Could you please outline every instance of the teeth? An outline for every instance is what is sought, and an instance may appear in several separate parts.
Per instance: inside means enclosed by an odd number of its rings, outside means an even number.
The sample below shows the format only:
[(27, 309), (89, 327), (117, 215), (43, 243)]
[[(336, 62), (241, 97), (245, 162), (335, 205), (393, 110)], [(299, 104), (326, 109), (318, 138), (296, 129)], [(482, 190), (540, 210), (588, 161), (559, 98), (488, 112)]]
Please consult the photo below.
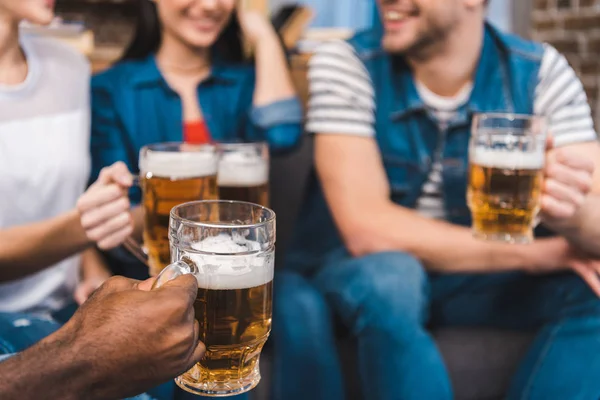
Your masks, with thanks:
[(387, 19), (391, 21), (401, 21), (407, 18), (407, 15), (403, 13), (401, 13), (397, 11), (387, 11), (385, 14), (386, 19)]

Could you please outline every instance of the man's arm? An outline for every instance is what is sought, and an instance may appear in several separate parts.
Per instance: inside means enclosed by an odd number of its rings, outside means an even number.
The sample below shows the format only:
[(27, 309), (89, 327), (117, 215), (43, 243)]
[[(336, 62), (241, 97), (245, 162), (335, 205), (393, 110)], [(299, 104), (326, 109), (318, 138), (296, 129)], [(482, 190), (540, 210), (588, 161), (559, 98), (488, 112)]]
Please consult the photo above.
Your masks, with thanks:
[(487, 272), (534, 268), (538, 265), (547, 267), (550, 259), (557, 263), (562, 263), (565, 246), (557, 239), (542, 241), (526, 246), (481, 241), (473, 238), (470, 229), (426, 218), (409, 209), (400, 206), (390, 201), (390, 189), (376, 142), (371, 138), (343, 135), (323, 134), (316, 137), (316, 166), (326, 198), (338, 228), (349, 251), (355, 256), (385, 251), (403, 251), (413, 255), (419, 259), (431, 270), (449, 272)]
[(535, 114), (547, 116), (549, 131), (553, 138), (554, 148), (550, 151), (546, 168), (545, 191), (542, 201), (542, 222), (548, 227), (564, 236), (575, 246), (595, 256), (600, 256), (600, 177), (600, 168), (594, 173), (594, 166), (600, 159), (600, 148), (598, 144), (590, 107), (582, 84), (575, 72), (569, 65), (567, 59), (550, 45), (546, 45), (539, 76), (534, 103)]
[(186, 371), (203, 357), (205, 349), (203, 344), (198, 341), (198, 323), (194, 318), (193, 306), (197, 291), (197, 281), (193, 276), (187, 275), (176, 279), (155, 290), (150, 290), (154, 280), (139, 282), (120, 277), (111, 278), (94, 293), (90, 298), (60, 330), (23, 352), (0, 363), (0, 399), (36, 400), (42, 398), (48, 400), (71, 400), (121, 399), (139, 394)]
[(93, 361), (78, 356), (78, 349), (73, 344), (73, 338), (65, 335), (66, 331), (62, 329), (28, 350), (12, 357), (0, 364), (0, 397), (7, 399), (33, 399), (42, 397), (48, 399), (76, 400), (86, 398), (86, 386), (92, 382)]

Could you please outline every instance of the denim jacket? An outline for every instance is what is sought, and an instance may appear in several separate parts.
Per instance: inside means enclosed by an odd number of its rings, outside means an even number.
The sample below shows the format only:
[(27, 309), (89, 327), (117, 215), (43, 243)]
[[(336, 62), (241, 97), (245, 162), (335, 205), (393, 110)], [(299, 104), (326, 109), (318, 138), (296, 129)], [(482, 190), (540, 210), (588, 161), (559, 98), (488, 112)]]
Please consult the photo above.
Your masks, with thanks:
[[(91, 143), (92, 165), (91, 183), (97, 178), (101, 169), (117, 161), (124, 161), (132, 172), (137, 173), (139, 152), (142, 147), (150, 143), (183, 141), (182, 104), (180, 97), (170, 88), (157, 67), (154, 56), (150, 55), (147, 59), (122, 62), (92, 79), (92, 134)], [(199, 85), (197, 92), (204, 119), (212, 138), (218, 141), (228, 140), (267, 141), (274, 151), (290, 149), (297, 145), (301, 136), (302, 109), (298, 99), (294, 97), (260, 107), (254, 107), (252, 103), (255, 85), (255, 68), (251, 65), (233, 65), (216, 63), (207, 79)], [(134, 202), (139, 201), (139, 190), (131, 194)]]
[[(373, 84), (376, 106), (376, 138), (391, 189), (391, 200), (405, 207), (414, 208), (431, 169), (440, 140), (444, 138), (441, 156), (443, 167), (443, 184), (442, 193), (449, 222), (461, 225), (470, 225), (470, 214), (466, 200), (468, 157), (468, 144), (473, 113), (482, 112), (508, 112), (532, 115), (535, 91), (544, 50), (541, 44), (526, 41), (515, 36), (503, 34), (486, 24), (483, 48), (474, 80), (474, 87), (469, 101), (462, 107), (443, 135), (418, 94), (410, 68), (400, 56), (393, 57), (381, 48), (381, 31), (376, 30), (360, 33), (349, 41), (366, 67)], [(288, 257), (290, 263), (304, 269), (318, 265), (323, 255), (342, 244), (315, 176), (313, 176)], [(364, 209), (364, 218), (369, 218), (369, 209)], [(409, 229), (411, 228), (390, 226), (389, 229)]]

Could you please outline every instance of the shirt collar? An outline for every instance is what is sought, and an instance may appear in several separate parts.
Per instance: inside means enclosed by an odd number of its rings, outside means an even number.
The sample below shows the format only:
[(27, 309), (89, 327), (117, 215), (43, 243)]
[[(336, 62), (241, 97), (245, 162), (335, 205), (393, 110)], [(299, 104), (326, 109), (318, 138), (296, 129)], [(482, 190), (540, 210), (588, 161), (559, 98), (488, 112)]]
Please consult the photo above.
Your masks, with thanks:
[[(132, 84), (137, 87), (157, 85), (166, 83), (162, 74), (157, 65), (155, 55), (153, 54), (141, 60), (137, 61), (138, 65), (137, 71), (132, 80)], [(235, 66), (230, 66), (220, 62), (215, 62), (212, 67), (209, 75), (205, 81), (213, 81), (225, 84), (234, 84), (240, 77), (240, 73)]]
[[(506, 93), (508, 86), (508, 78), (504, 72), (498, 47), (495, 37), (496, 32), (492, 26), (486, 23), (485, 27), (483, 48), (475, 75), (473, 88), (468, 101), (465, 106), (466, 110), (470, 113), (485, 112), (493, 111), (502, 109), (506, 110), (512, 108), (510, 101), (510, 95)], [(397, 57), (392, 60), (395, 92), (395, 111), (392, 119), (401, 119), (413, 113), (426, 110), (426, 105), (417, 90), (410, 68), (403, 58)], [(502, 88), (495, 96), (491, 95), (490, 88)], [(490, 97), (494, 97), (499, 101), (491, 101)]]

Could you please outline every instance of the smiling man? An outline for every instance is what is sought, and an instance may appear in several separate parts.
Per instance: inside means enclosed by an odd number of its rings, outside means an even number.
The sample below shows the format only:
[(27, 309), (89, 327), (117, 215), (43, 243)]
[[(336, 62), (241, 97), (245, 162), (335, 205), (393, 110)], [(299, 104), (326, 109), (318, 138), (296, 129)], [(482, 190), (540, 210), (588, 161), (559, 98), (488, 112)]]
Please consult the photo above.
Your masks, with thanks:
[[(357, 339), (362, 392), (368, 400), (452, 399), (452, 390), (444, 363), (426, 326), (485, 326), (538, 331), (537, 338), (522, 361), (506, 396), (510, 399), (597, 399), (600, 395), (600, 300), (599, 264), (600, 248), (600, 174), (594, 172), (594, 162), (600, 159), (599, 148), (583, 87), (564, 57), (549, 45), (531, 42), (499, 32), (485, 22), (485, 0), (378, 0), (384, 28), (359, 34), (347, 42), (332, 42), (321, 47), (311, 60), (308, 129), (316, 135), (316, 171), (288, 259), (288, 270), (276, 281), (279, 295), (274, 317), (279, 373), (275, 389), (277, 399), (343, 399), (345, 395), (333, 335), (332, 314), (342, 322), (343, 328)], [(521, 246), (473, 239), (466, 199), (469, 130), (473, 115), (478, 112), (502, 112), (547, 115), (555, 146), (548, 153), (541, 213), (542, 225), (533, 244)]]

